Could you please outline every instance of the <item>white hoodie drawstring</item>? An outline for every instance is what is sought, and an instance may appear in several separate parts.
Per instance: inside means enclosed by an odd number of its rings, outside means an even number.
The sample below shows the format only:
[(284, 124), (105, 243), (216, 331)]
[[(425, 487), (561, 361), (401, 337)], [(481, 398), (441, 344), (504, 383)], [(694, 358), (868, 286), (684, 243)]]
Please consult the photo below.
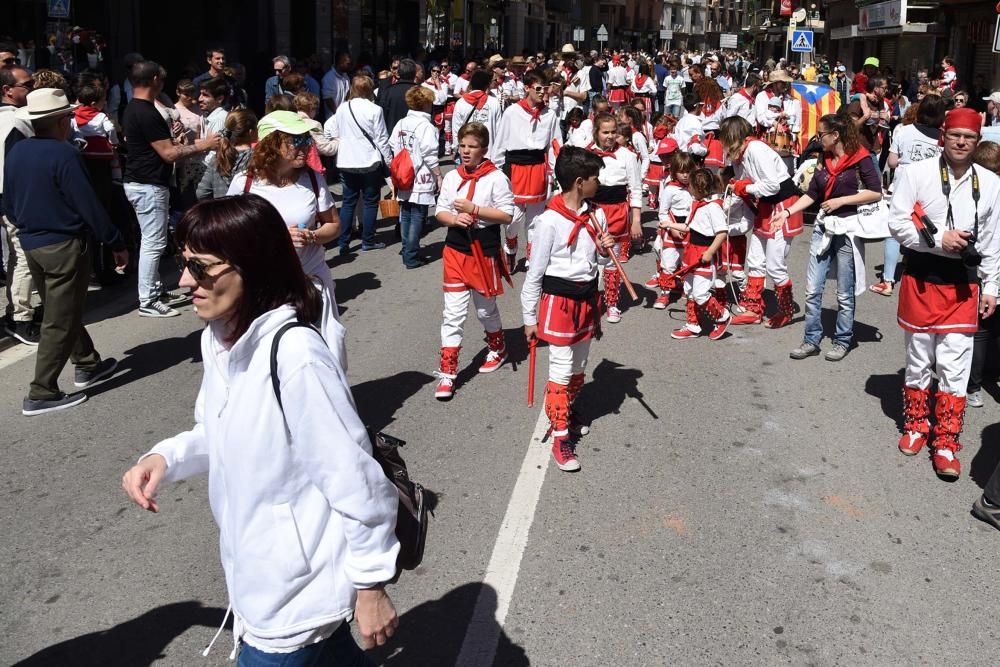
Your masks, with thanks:
[[(203, 657), (207, 657), (209, 654), (215, 642), (223, 631), (232, 609), (231, 602), (228, 606), (222, 622), (219, 628), (207, 646), (202, 653)], [(234, 646), (228, 660), (234, 660), (236, 655), (238, 643), (238, 638), (236, 630), (236, 620), (234, 616)]]

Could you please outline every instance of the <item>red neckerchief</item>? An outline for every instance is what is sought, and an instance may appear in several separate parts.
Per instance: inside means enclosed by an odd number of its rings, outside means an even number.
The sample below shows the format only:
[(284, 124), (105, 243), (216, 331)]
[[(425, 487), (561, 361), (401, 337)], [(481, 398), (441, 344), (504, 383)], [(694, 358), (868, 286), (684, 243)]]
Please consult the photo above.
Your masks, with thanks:
[(487, 175), (497, 170), (496, 166), (489, 160), (485, 159), (473, 172), (468, 172), (464, 164), (459, 167), (457, 171), (461, 180), (456, 192), (460, 192), (466, 183), (470, 183), (468, 192), (466, 194), (465, 198), (470, 201), (473, 199), (477, 181)]
[(78, 125), (85, 125), (97, 115), (101, 113), (101, 111), (95, 107), (86, 105), (81, 105), (74, 110), (75, 119)]
[(663, 186), (666, 187), (675, 186), (685, 190), (688, 188), (684, 185), (678, 181), (674, 180), (670, 180)]
[(645, 75), (637, 74), (634, 80), (637, 89), (641, 91), (643, 86), (649, 77)]
[(760, 139), (753, 137), (751, 137), (746, 139), (744, 146), (739, 159), (742, 161), (744, 154), (745, 156), (746, 151), (750, 144), (756, 141), (760, 141), (761, 143), (765, 143)]
[(688, 226), (690, 230), (690, 224), (694, 221), (694, 217), (697, 211), (703, 207), (713, 204), (719, 205), (721, 208), (722, 204), (719, 199), (712, 199), (707, 201), (701, 200), (693, 201), (687, 219)]
[(667, 126), (659, 125), (653, 129), (653, 138), (659, 141), (666, 137), (669, 133), (669, 130), (665, 127)]
[(834, 189), (836, 180), (839, 175), (870, 156), (869, 151), (863, 147), (859, 147), (859, 149), (850, 155), (845, 154), (835, 166), (832, 163), (831, 154), (824, 154), (823, 160), (825, 169), (828, 173), (828, 179), (825, 189), (825, 194), (824, 198), (828, 198)]
[(565, 203), (562, 193), (552, 197), (547, 204), (546, 208), (554, 211), (574, 224), (567, 241), (567, 246), (572, 246), (576, 239), (580, 230), (584, 229), (597, 245), (597, 233), (589, 223), (590, 217), (590, 204), (588, 203), (586, 209), (583, 214), (579, 214), (575, 211), (569, 209)]
[(425, 83), (430, 85), (431, 86), (436, 90), (440, 89), (440, 82), (436, 83), (435, 83), (433, 79), (428, 79)]
[(462, 98), (471, 105), (475, 107), (476, 110), (481, 110), (485, 105), (488, 98), (488, 95), (486, 91), (474, 91), (469, 93), (463, 94)]
[(715, 103), (708, 102), (704, 102), (701, 111), (701, 115), (706, 116), (711, 116), (719, 108), (719, 104)]
[(530, 120), (536, 124), (540, 122), (541, 118), (541, 114), (544, 110), (544, 107), (532, 107), (526, 98), (519, 101), (518, 105), (530, 116)]
[(736, 92), (743, 97), (752, 105), (754, 102), (754, 100), (745, 88), (741, 88)]
[(615, 158), (616, 156), (617, 148), (613, 151), (606, 151), (602, 149), (592, 142), (586, 149), (594, 153), (603, 158), (608, 158), (606, 157)]
[(460, 78), (465, 79), (467, 82), (470, 78), (470, 76), (467, 72), (463, 72), (460, 76)]

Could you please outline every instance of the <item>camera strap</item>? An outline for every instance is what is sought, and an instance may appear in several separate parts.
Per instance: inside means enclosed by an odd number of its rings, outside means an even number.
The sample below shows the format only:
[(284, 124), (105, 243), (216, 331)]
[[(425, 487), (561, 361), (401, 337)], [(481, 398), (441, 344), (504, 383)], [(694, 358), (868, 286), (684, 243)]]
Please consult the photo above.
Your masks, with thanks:
[[(942, 155), (939, 159), (939, 168), (942, 192), (945, 197), (947, 202), (947, 213), (946, 226), (950, 231), (955, 229), (952, 206), (950, 199), (951, 189), (947, 163)], [(978, 229), (979, 225), (978, 212), (978, 204), (980, 197), (980, 191), (978, 175), (974, 165), (970, 165), (972, 184), (972, 195), (975, 209), (974, 226), (972, 237), (973, 243), (978, 237)]]

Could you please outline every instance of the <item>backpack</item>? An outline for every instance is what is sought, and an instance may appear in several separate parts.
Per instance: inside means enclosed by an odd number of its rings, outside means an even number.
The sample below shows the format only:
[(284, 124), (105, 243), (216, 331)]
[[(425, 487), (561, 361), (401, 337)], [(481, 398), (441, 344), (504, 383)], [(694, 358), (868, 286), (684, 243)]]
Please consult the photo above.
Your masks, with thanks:
[[(425, 488), (410, 479), (406, 465), (399, 453), (399, 447), (405, 445), (404, 441), (380, 432), (371, 437), (373, 447), (372, 456), (395, 487), (399, 498), (395, 531), (400, 547), (396, 562), (396, 574), (389, 583), (397, 582), (402, 570), (413, 570), (422, 562), (427, 534), (429, 505)], [(283, 413), (277, 365), (278, 345), (283, 334), (291, 328), (306, 327), (320, 333), (313, 325), (294, 320), (282, 326), (275, 334), (271, 345), (270, 358), (270, 370), (273, 392)]]
[(416, 178), (416, 173), (412, 159), (409, 150), (404, 147), (393, 157), (389, 167), (391, 181), (396, 192), (405, 191), (411, 191), (414, 186)]

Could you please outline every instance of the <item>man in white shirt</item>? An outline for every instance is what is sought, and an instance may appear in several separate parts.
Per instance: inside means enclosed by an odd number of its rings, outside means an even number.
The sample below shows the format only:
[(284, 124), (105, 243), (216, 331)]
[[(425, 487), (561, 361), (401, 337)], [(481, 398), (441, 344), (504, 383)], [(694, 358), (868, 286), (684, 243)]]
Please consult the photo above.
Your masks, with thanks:
[(350, 72), (352, 65), (352, 61), (350, 53), (346, 51), (341, 51), (336, 54), (334, 64), (322, 79), (322, 91), (323, 101), (328, 115), (332, 116), (347, 97), (350, 87)]

